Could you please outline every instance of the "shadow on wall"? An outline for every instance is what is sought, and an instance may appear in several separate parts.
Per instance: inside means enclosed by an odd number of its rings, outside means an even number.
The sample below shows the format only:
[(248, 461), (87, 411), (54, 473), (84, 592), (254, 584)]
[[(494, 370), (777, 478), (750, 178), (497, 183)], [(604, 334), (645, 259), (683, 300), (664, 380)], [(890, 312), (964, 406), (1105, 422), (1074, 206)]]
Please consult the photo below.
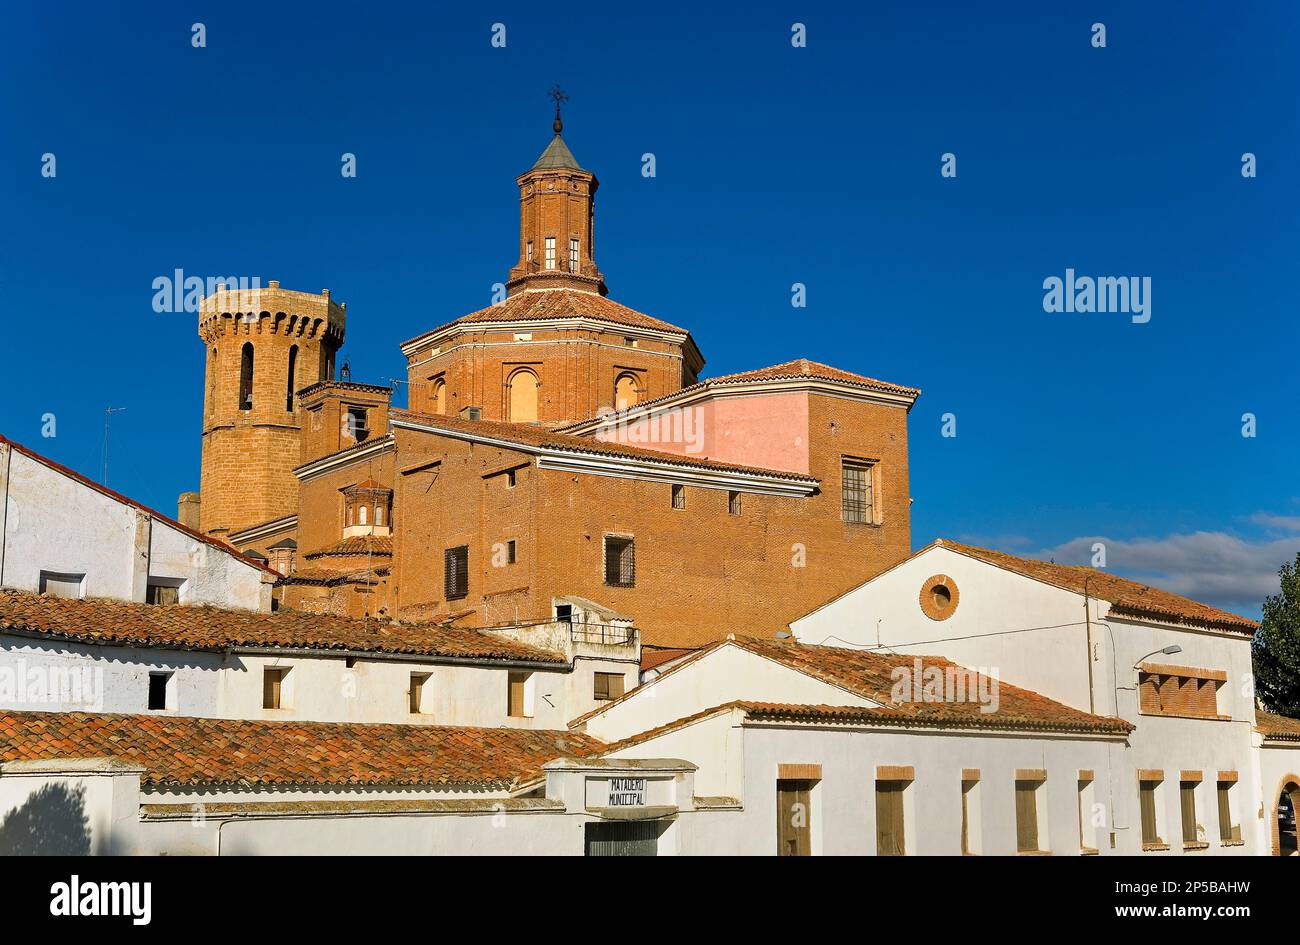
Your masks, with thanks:
[(24, 804), (8, 813), (0, 825), (0, 855), (38, 856), (45, 855), (89, 855), (91, 848), (91, 836), (85, 812), (84, 786), (71, 791), (66, 784), (52, 783), (45, 785), (30, 795)]

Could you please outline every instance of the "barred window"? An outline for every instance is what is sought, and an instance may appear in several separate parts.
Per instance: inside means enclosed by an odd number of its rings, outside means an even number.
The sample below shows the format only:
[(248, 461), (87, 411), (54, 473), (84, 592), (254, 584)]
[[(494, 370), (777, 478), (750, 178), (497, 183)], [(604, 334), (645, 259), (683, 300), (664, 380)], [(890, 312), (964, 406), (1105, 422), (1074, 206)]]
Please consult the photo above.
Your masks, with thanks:
[(605, 537), (605, 584), (609, 586), (630, 587), (635, 585), (635, 551), (633, 539), (610, 536)]
[(685, 501), (684, 485), (673, 485), (671, 488), (671, 505), (674, 510), (684, 510), (686, 506)]
[(741, 493), (737, 491), (730, 491), (728, 499), (728, 510), (730, 515), (741, 515)]
[(464, 545), (447, 549), (444, 556), (444, 585), (445, 596), (448, 600), (465, 598), (468, 594), (468, 545)]
[(871, 464), (851, 462), (844, 462), (842, 466), (842, 518), (845, 523), (874, 523), (874, 505)]
[(554, 237), (545, 237), (545, 270), (553, 270), (556, 268), (556, 246)]

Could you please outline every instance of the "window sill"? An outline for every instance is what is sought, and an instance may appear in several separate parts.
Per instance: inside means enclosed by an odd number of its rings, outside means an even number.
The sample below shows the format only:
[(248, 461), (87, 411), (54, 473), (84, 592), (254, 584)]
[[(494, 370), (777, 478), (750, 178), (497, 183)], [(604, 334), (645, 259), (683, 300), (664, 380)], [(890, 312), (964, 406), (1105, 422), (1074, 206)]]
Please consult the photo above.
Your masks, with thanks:
[(1209, 842), (1197, 841), (1199, 842), (1183, 843), (1181, 849), (1185, 852), (1193, 852), (1197, 851), (1208, 850), (1210, 846)]
[(1150, 717), (1161, 718), (1172, 718), (1203, 721), (1232, 721), (1232, 716), (1226, 715), (1201, 715), (1185, 714), (1169, 712), (1146, 712), (1139, 709), (1139, 714)]
[(1095, 848), (1089, 848), (1085, 847), (1080, 850), (1080, 856), (1099, 856), (1099, 850)]
[(1170, 848), (1169, 844), (1161, 842), (1159, 843), (1143, 843), (1140, 849), (1144, 852), (1159, 852), (1168, 851)]
[(1225, 847), (1245, 847), (1245, 840), (1227, 840), (1225, 841), (1220, 841), (1220, 846)]
[(1052, 855), (1051, 851), (1040, 850), (1038, 851), (1017, 851), (1017, 855), (1030, 857), (1039, 856), (1050, 856)]

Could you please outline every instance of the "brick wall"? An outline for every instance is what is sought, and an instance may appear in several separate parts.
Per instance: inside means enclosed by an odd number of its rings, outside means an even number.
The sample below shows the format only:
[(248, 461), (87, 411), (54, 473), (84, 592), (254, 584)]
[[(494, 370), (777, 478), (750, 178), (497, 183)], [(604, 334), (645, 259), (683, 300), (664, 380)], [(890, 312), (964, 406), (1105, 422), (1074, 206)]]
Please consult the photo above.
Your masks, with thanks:
[[(736, 632), (768, 634), (903, 559), (910, 551), (905, 410), (815, 395), (808, 411), (812, 474), (822, 480), (824, 490), (806, 499), (742, 493), (740, 515), (730, 515), (728, 491), (685, 486), (685, 510), (672, 509), (671, 484), (537, 469), (527, 454), (416, 431), (397, 430), (397, 478), (394, 501), (394, 601), (399, 613), (424, 616), (469, 611), (468, 625), (549, 619), (553, 597), (576, 593), (633, 617), (649, 643), (690, 645)], [(879, 463), (880, 524), (845, 524), (841, 517), (840, 464), (842, 455)], [(603, 539), (610, 534), (632, 536), (636, 543), (636, 585), (630, 588), (605, 585)], [(462, 543), (469, 547), (469, 596), (447, 602), (443, 592), (443, 552)], [(516, 541), (516, 563), (503, 564), (502, 551), (507, 541)], [(515, 486), (509, 488), (505, 471), (515, 469)]]
[[(274, 281), (266, 288), (241, 292), (219, 292), (200, 302), (198, 331), (206, 349), (204, 416), (201, 481), (200, 530), (219, 535), (297, 512), (297, 481), (290, 471), (300, 463), (299, 415), (292, 393), (324, 378), (332, 368), (334, 354), (344, 338), (345, 307), (331, 301), (327, 291), (319, 295), (283, 290)], [(253, 352), (252, 408), (241, 405), (241, 379), (246, 345)]]
[(635, 348), (627, 343), (627, 335), (617, 331), (557, 330), (540, 326), (526, 332), (529, 341), (515, 341), (515, 330), (469, 329), (432, 359), (421, 353), (408, 368), (411, 410), (434, 413), (433, 390), (438, 378), (446, 383), (446, 413), (453, 416), (466, 406), (482, 407), (482, 419), (508, 420), (507, 387), (511, 374), (520, 367), (530, 367), (540, 378), (538, 421), (551, 425), (595, 417), (603, 406), (613, 408), (615, 379), (626, 371), (637, 376), (643, 401), (671, 394), (695, 379), (684, 365), (681, 345), (639, 337)]

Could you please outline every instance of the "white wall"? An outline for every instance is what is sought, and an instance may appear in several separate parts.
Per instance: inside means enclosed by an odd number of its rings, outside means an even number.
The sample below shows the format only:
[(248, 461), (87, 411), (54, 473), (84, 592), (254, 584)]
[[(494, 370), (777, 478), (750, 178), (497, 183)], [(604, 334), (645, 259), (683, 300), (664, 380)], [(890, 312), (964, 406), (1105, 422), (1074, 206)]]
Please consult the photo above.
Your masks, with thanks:
[(269, 611), (270, 607), (270, 575), (230, 554), (140, 510), (104, 494), (5, 444), (0, 444), (0, 494), (3, 498), (0, 586), (39, 592), (41, 571), (84, 574), (83, 596), (143, 602), (150, 576), (181, 581), (180, 602)]
[[(1254, 714), (1250, 642), (1247, 636), (1113, 616), (1108, 602), (1090, 598), (1086, 619), (1083, 597), (939, 546), (930, 549), (791, 625), (797, 638), (810, 643), (873, 645), (879, 640), (894, 650), (946, 656), (966, 666), (994, 671), (1001, 680), (1051, 697), (1080, 710), (1122, 718), (1137, 726), (1124, 749), (1115, 752), (1107, 781), (1096, 784), (1098, 798), (1105, 801), (1120, 850), (1140, 852), (1137, 770), (1153, 769), (1165, 772), (1165, 784), (1158, 794), (1169, 851), (1143, 853), (1147, 856), (1181, 855), (1180, 773), (1200, 770), (1203, 779), (1196, 795), (1197, 821), (1214, 851), (1227, 854), (1257, 852), (1257, 841), (1249, 836), (1245, 847), (1219, 849), (1215, 791), (1218, 770), (1239, 771), (1236, 803), (1243, 813), (1254, 810), (1261, 795), (1252, 755), (1251, 736)], [(1151, 662), (1227, 672), (1228, 680), (1220, 689), (1219, 710), (1228, 720), (1183, 719), (1144, 715), (1138, 711), (1136, 663)], [(919, 593), (927, 578), (940, 573), (953, 578), (959, 594), (957, 608), (949, 619), (935, 622), (920, 610)], [(1149, 655), (1172, 644), (1182, 647), (1181, 653)]]
[[(564, 730), (569, 719), (594, 707), (591, 672), (607, 663), (581, 660), (573, 673), (560, 668), (533, 671), (533, 715), (525, 718), (508, 717), (508, 665), (484, 666), (393, 660), (356, 659), (350, 668), (345, 657), (325, 655), (224, 654), (149, 647), (120, 647), (38, 640), (0, 633), (0, 709), (31, 711), (89, 711), (147, 713), (149, 672), (173, 672), (167, 711), (158, 714), (247, 719), (517, 727)], [(263, 672), (268, 667), (289, 667), (282, 692), (284, 709), (263, 709)], [(408, 712), (411, 674), (427, 675), (421, 715)], [(626, 664), (608, 662), (609, 668), (627, 670)]]
[(644, 685), (623, 702), (613, 704), (584, 723), (585, 732), (606, 741), (619, 740), (735, 700), (850, 706), (875, 705), (871, 701), (750, 652), (733, 643), (719, 647), (672, 672), (668, 672)]
[[(904, 652), (943, 656), (967, 667), (991, 669), (1003, 681), (1032, 690), (1088, 712), (1087, 641), (1082, 597), (938, 546), (922, 553), (791, 624), (791, 630), (801, 642), (837, 646), (886, 646)], [(919, 594), (927, 579), (941, 573), (954, 579), (959, 595), (957, 608), (948, 619), (936, 622), (920, 611)]]

